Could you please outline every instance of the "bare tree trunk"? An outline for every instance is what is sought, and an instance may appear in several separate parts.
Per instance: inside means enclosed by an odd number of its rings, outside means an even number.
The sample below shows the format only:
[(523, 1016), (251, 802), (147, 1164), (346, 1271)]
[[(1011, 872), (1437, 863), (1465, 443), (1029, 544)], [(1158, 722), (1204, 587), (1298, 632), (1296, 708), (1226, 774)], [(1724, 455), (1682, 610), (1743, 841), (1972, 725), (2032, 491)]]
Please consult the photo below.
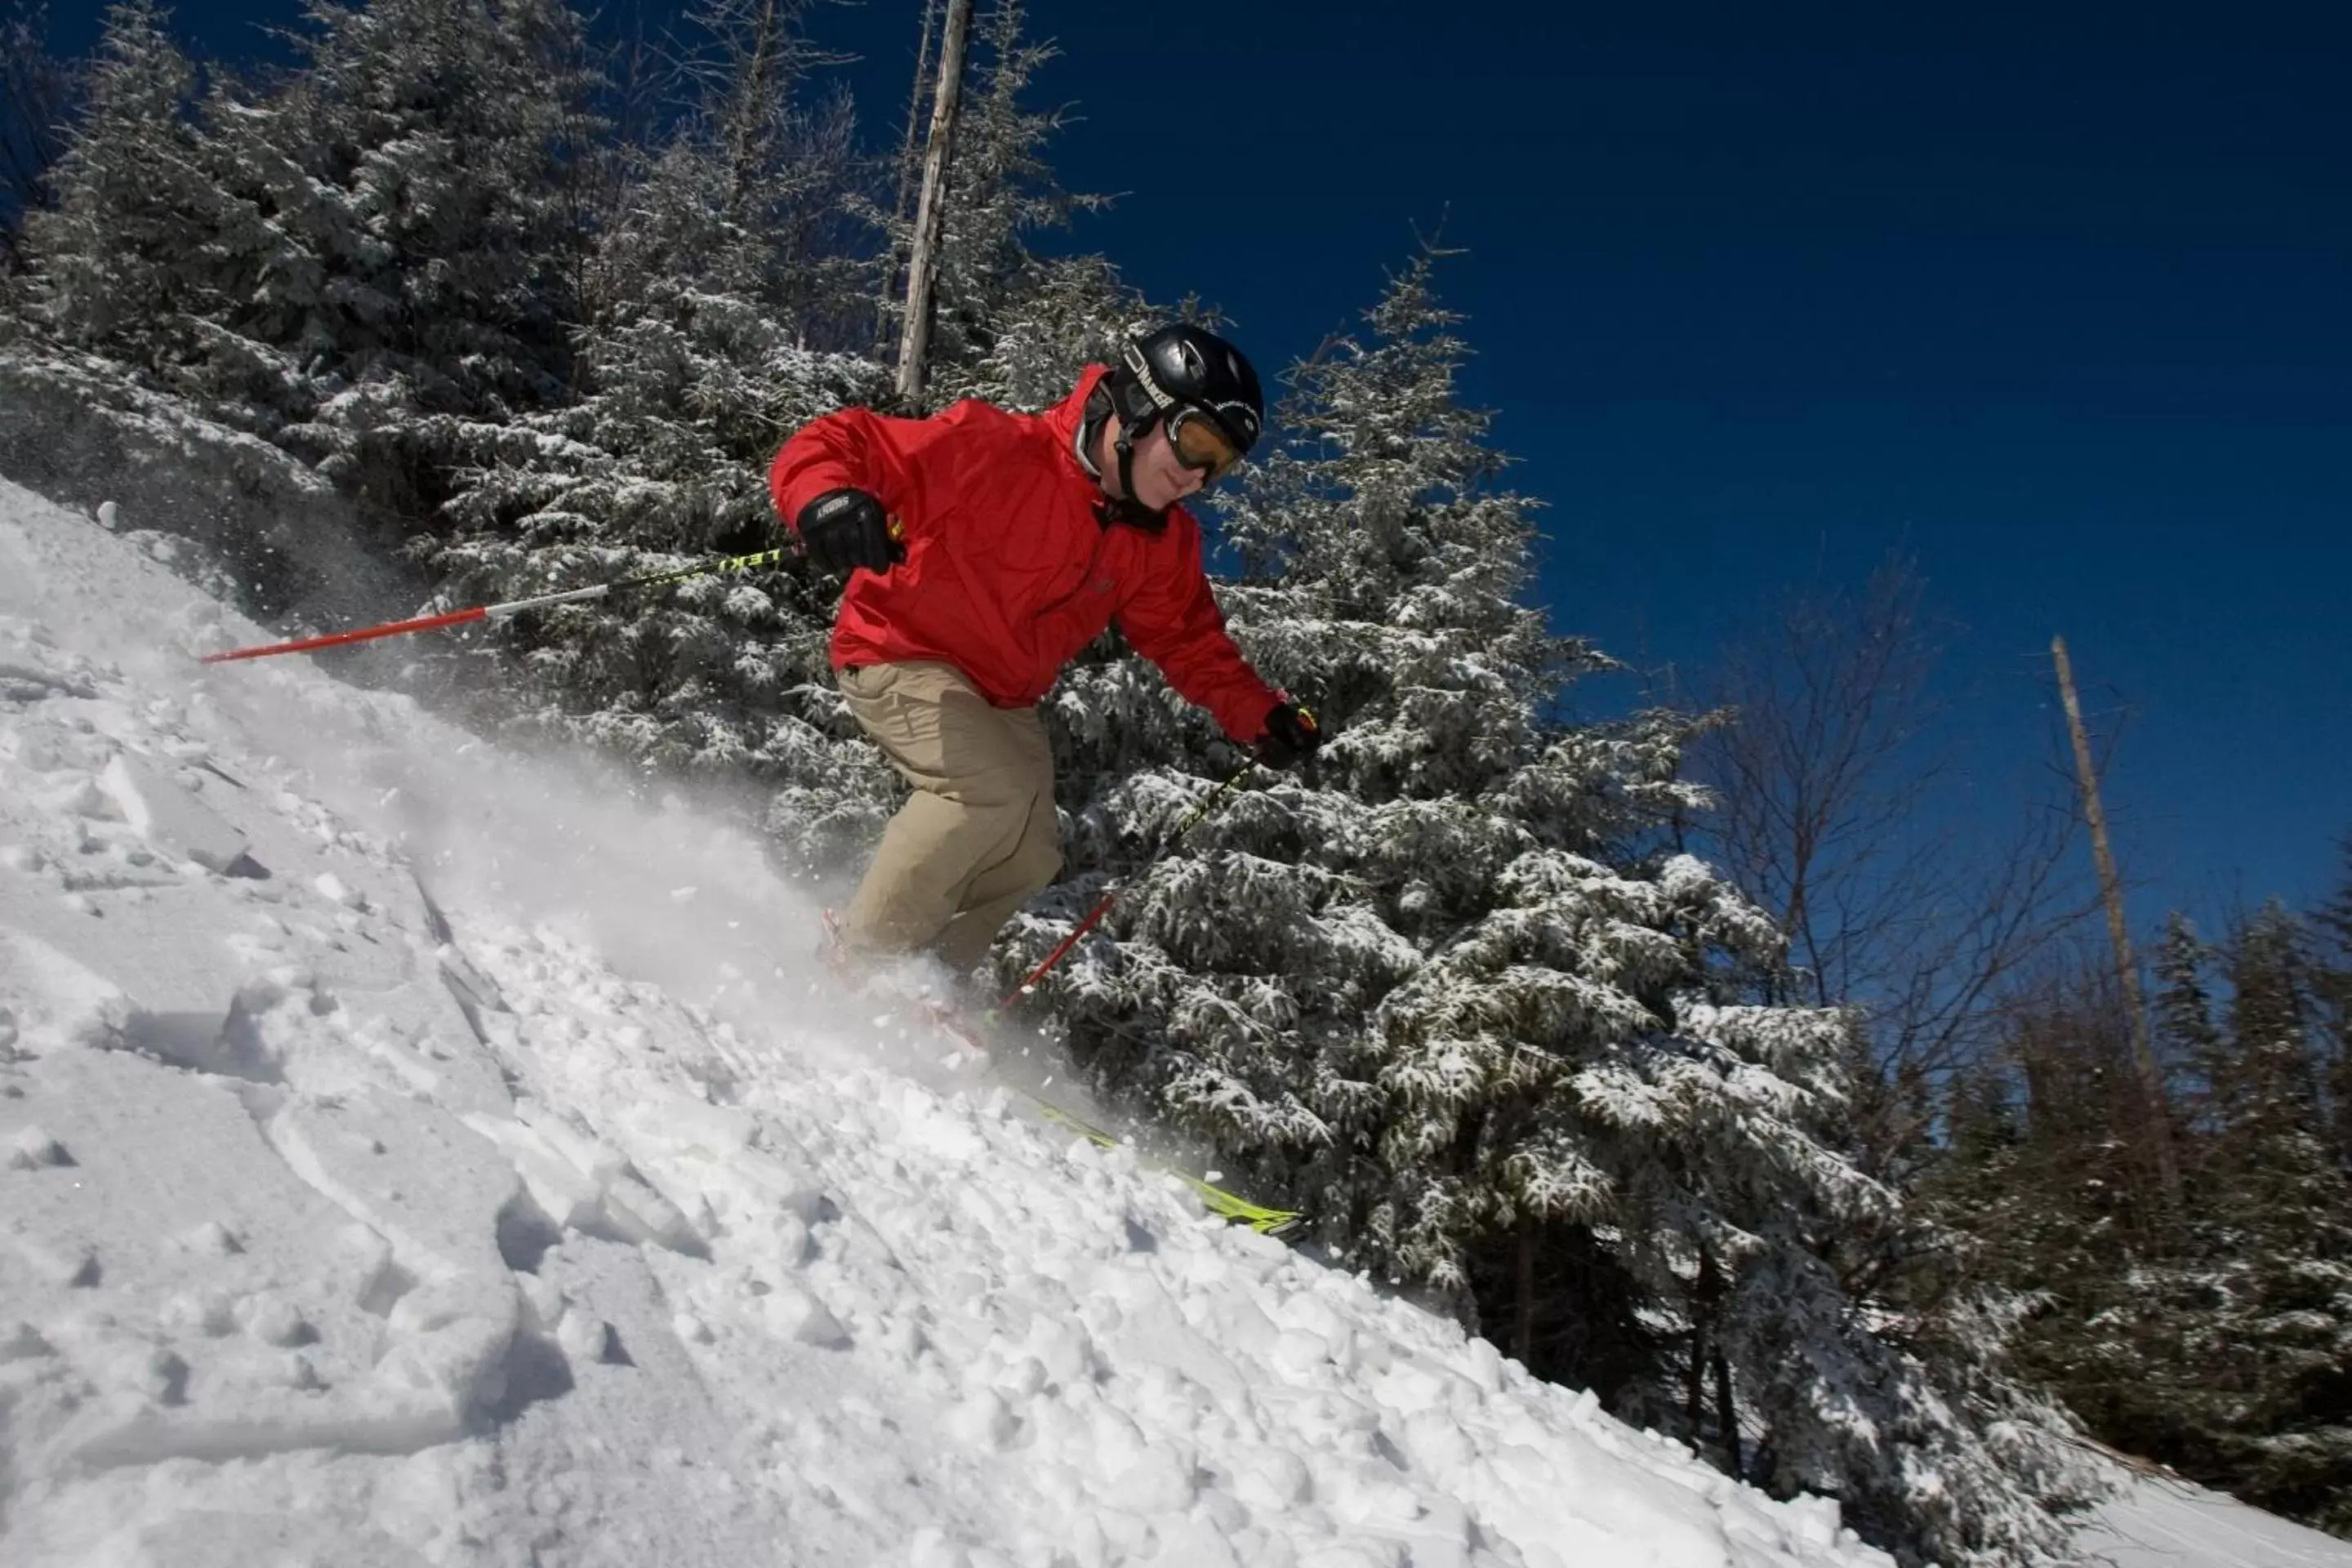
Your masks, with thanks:
[(1529, 1363), (1531, 1355), (1534, 1300), (1534, 1270), (1535, 1228), (1533, 1217), (1523, 1212), (1518, 1224), (1517, 1240), (1517, 1284), (1513, 1341), (1513, 1354), (1524, 1366)]
[(919, 203), (908, 268), (907, 304), (898, 359), (897, 390), (901, 401), (911, 405), (919, 395), (924, 383), (938, 242), (943, 221), (946, 175), (951, 153), (971, 8), (971, 0), (948, 0), (937, 92), (929, 129)]
[[(747, 97), (759, 102), (782, 95), (781, 70), (784, 47), (782, 19), (775, 0), (761, 0), (745, 18), (750, 29), (750, 55), (735, 63)], [(726, 128), (729, 167), (726, 217), (740, 223), (748, 217), (751, 195), (765, 148), (765, 116), (745, 110), (740, 103), (730, 107), (730, 121)]]
[(1685, 1417), (1694, 1451), (1702, 1450), (1706, 1376), (1709, 1357), (1709, 1331), (1713, 1327), (1720, 1281), (1711, 1249), (1701, 1245), (1699, 1272), (1692, 1291), (1691, 1334), (1685, 1385)]
[[(909, 205), (916, 195), (920, 161), (919, 151), (924, 130), (923, 108), (927, 89), (932, 88), (931, 50), (940, 22), (942, 0), (927, 0), (897, 172), (897, 186), (892, 213), (899, 225), (909, 221)], [(896, 292), (906, 260), (907, 244), (893, 230), (879, 294), (885, 300)], [(889, 353), (887, 307), (877, 310), (874, 357), (880, 361)]]
[(1745, 1479), (1738, 1421), (1728, 1363), (1718, 1339), (1712, 1358), (1716, 1386), (1717, 1412), (1727, 1472), (1736, 1479)]
[(1704, 1390), (1706, 1358), (1702, 1314), (1695, 1313), (1692, 1321), (1689, 1354), (1685, 1383), (1685, 1420), (1691, 1444), (1695, 1451), (1699, 1450), (1704, 1415)]
[(1742, 1472), (1741, 1445), (1731, 1376), (1719, 1327), (1726, 1279), (1711, 1248), (1702, 1244), (1699, 1254), (1699, 1272), (1692, 1294), (1695, 1305), (1691, 1349), (1685, 1384), (1685, 1412), (1694, 1449), (1702, 1447), (1706, 1382), (1712, 1369), (1719, 1435), (1727, 1472), (1738, 1478)]
[(2076, 692), (2069, 655), (2063, 637), (2055, 637), (2051, 644), (2079, 778), (2085, 819), (2089, 827), (2136, 1057), (2146, 1103), (2146, 1114), (2166, 1202), (2177, 1205), (2179, 1198), (2179, 1176), (2171, 1141), (2168, 1107), (2161, 1076), (2150, 1042), (2147, 1014), (2130, 944), (2118, 874), (2110, 846), (2092, 753)]
[(922, 108), (926, 87), (930, 85), (932, 43), (940, 26), (941, 0), (927, 0), (915, 73), (912, 83), (898, 170), (898, 183), (893, 213), (903, 223), (908, 216), (908, 208), (916, 193), (919, 162), (918, 150), (924, 132)]

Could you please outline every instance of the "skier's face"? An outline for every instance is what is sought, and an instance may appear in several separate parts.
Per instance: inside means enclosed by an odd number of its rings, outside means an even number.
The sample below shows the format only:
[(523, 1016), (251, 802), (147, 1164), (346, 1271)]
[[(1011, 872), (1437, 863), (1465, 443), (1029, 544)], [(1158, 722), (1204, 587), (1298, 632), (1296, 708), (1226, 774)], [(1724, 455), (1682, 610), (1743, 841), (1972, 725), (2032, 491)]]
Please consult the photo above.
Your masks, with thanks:
[(1168, 437), (1164, 420), (1155, 426), (1139, 447), (1134, 469), (1139, 504), (1157, 511), (1202, 489), (1209, 478), (1204, 471), (1183, 465), (1171, 441)]
[[(1146, 510), (1158, 511), (1201, 490), (1208, 476), (1203, 470), (1184, 466), (1168, 439), (1163, 422), (1156, 424), (1133, 444), (1134, 500)], [(1106, 489), (1116, 494), (1118, 482), (1116, 449), (1117, 420), (1106, 421), (1102, 470)]]

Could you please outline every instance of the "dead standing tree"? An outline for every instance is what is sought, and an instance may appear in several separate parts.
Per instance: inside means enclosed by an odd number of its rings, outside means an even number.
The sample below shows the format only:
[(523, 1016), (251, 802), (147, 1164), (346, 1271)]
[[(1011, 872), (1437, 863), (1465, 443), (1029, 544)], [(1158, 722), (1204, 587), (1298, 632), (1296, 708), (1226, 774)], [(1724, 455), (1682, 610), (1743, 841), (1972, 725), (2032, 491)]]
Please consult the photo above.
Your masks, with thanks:
[(2094, 757), (2075, 688), (2070, 658), (2063, 637), (2053, 637), (2052, 650), (2077, 771), (2084, 819), (2089, 827), (2120, 990), (2139, 1079), (2147, 1141), (2153, 1151), (2165, 1202), (2177, 1205), (2180, 1197), (2180, 1177), (2171, 1136), (2167, 1089), (2152, 1046), (2137, 967), (2131, 950), (2120, 875), (2111, 847)]
[(1858, 1132), (1874, 1171), (1887, 1172), (1925, 1131), (1934, 1112), (1927, 1089), (1996, 1049), (2007, 988), (2088, 910), (2063, 876), (2073, 816), (2055, 803), (2021, 798), (2011, 816), (1973, 835), (1948, 809), (1961, 773), (1938, 674), (1943, 647), (1923, 608), (1924, 582), (1912, 562), (1897, 556), (1879, 567), (1858, 594), (1810, 587), (1784, 597), (1768, 621), (1727, 647), (1717, 676), (1700, 694), (1730, 718), (1699, 742), (1694, 763), (1721, 804), (1706, 830), (1709, 847), (1748, 894), (1779, 919), (1790, 942), (1790, 969), (1776, 999), (1858, 1008)]
[(947, 0), (938, 79), (908, 262), (906, 304), (898, 356), (897, 391), (901, 401), (910, 405), (919, 397), (924, 383), (936, 266), (935, 254), (940, 238), (971, 12), (971, 0)]

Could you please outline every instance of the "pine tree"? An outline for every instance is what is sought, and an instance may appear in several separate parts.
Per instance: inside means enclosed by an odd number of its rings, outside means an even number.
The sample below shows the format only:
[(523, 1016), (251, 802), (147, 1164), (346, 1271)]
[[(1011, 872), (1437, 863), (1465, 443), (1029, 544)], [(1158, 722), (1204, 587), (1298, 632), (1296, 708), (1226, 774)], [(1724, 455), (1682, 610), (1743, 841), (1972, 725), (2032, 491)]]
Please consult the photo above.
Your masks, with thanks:
[[(701, 300), (722, 333), (734, 312), (754, 308), (766, 317), (772, 344), (823, 353), (862, 347), (871, 331), (872, 263), (862, 252), (871, 237), (857, 213), (878, 170), (856, 144), (855, 111), (845, 92), (814, 93), (814, 70), (838, 58), (817, 47), (808, 35), (809, 0), (700, 0), (685, 17), (696, 48), (681, 61), (668, 85), (686, 93), (675, 128), (657, 157), (642, 157), (594, 259), (590, 289), (592, 332), (602, 340), (649, 315), (691, 334)], [(716, 334), (704, 352), (729, 346)]]
[(2319, 942), (2313, 984), (2320, 1007), (2319, 1024), (2326, 1045), (2327, 1097), (2336, 1151), (2340, 1165), (2352, 1173), (2352, 836), (2341, 844), (2342, 880), (2333, 896), (2315, 912), (2313, 922)]
[(153, 0), (118, 0), (108, 9), (88, 81), (87, 103), (50, 176), (56, 206), (26, 217), (26, 247), (37, 274), (26, 308), (36, 323), (65, 346), (103, 352), (137, 365), (163, 366), (192, 353), (186, 318), (203, 310), (202, 285), (185, 265), (191, 239), (208, 232), (218, 171), (192, 117), (197, 79), (193, 64), (168, 34), (166, 12)]
[[(1909, 1338), (1915, 1312), (1928, 1336), (1942, 1387), (2011, 1413), (1981, 1427), (1987, 1445), (2017, 1470), (2018, 1495), (2079, 1503), (2098, 1487), (2088, 1462), (2062, 1444), (2076, 1427), (2069, 1403), (2085, 1384), (2106, 1388), (2120, 1337), (2105, 1321), (2128, 1296), (2122, 1281), (2147, 1254), (2148, 1217), (2134, 1206), (2132, 1147), (2119, 1130), (2137, 1109), (2127, 1039), (2102, 967), (2087, 963), (2077, 976), (2051, 975), (2010, 1005), (2010, 1036), (1998, 1053), (1950, 1082), (1943, 1144), (1918, 1174), (1914, 1221), (1877, 1255), (1890, 1259), (1897, 1338)], [(2063, 1537), (2038, 1536), (2040, 1551), (2063, 1551)], [(2030, 1521), (2012, 1521), (2012, 1529), (2033, 1537)]]
[(64, 151), (70, 108), (80, 93), (78, 70), (47, 51), (47, 8), (37, 0), (10, 0), (0, 11), (0, 279), (15, 272), (23, 265), (22, 231), (26, 216), (48, 207), (53, 196), (51, 171)]
[(282, 190), (278, 221), (313, 260), (278, 303), (288, 328), (278, 340), (314, 369), (320, 395), (315, 414), (278, 437), (322, 468), (415, 520), (444, 499), (437, 472), (451, 419), (504, 417), (563, 402), (572, 379), (571, 335), (579, 320), (575, 286), (586, 241), (577, 184), (600, 126), (587, 106), (598, 79), (587, 62), (579, 17), (559, 0), (309, 0), (300, 65), (277, 105), (265, 142), (300, 178)]
[(2209, 1460), (2213, 1479), (2250, 1501), (2352, 1534), (2352, 1194), (2325, 1121), (2311, 1032), (2314, 1001), (2304, 932), (2274, 900), (2242, 924), (2229, 945), (2231, 1049), (2209, 1072), (2209, 1131), (2198, 1180), (2202, 1253), (2218, 1308), (2188, 1352), (2202, 1370), (2212, 1419), (2203, 1453), (2190, 1453), (2185, 1469)]
[(303, 300), (316, 289), (317, 257), (285, 221), (288, 199), (308, 200), (304, 178), (271, 144), (280, 115), (271, 98), (215, 66), (200, 95), (197, 70), (167, 35), (164, 13), (149, 0), (126, 0), (110, 12), (91, 75), (89, 101), (53, 175), (56, 205), (28, 218), (26, 250), (32, 270), (23, 311), (48, 351), (91, 355), (139, 385), (175, 395), (202, 417), (272, 437), (311, 414), (321, 395), (302, 356)]
[[(816, 52), (801, 32), (803, 7), (776, 0), (709, 0), (692, 17), (703, 44), (678, 79), (691, 93), (666, 145), (633, 173), (616, 218), (598, 237), (588, 272), (591, 321), (578, 339), (578, 402), (560, 410), (467, 429), (478, 458), (445, 513), (460, 530), (433, 558), (457, 596), (511, 597), (772, 546), (781, 541), (765, 486), (766, 463), (783, 437), (825, 412), (885, 395), (880, 367), (806, 343), (842, 328), (841, 255), (826, 235), (858, 173), (841, 103), (801, 104)], [(703, 580), (622, 605), (572, 607), (513, 629), (525, 658), (525, 699), (566, 731), (657, 765), (746, 770), (780, 786), (772, 821), (795, 864), (835, 860), (877, 826), (892, 795), (887, 773), (854, 746), (828, 677), (824, 644), (835, 584), (781, 569), (745, 579)]]
[[(2034, 1556), (2063, 1545), (2041, 1500), (2079, 1495), (2080, 1480), (2031, 1401), (2000, 1374), (1996, 1315), (1957, 1291), (1900, 1332), (1874, 1331), (1832, 1258), (1916, 1244), (1896, 1195), (1853, 1166), (1844, 1122), (1852, 1021), (1837, 1011), (1756, 1005), (1745, 999), (1782, 952), (1771, 922), (1701, 862), (1671, 850), (1667, 824), (1705, 803), (1677, 773), (1691, 720), (1661, 712), (1580, 728), (1554, 720), (1569, 681), (1608, 662), (1519, 601), (1530, 569), (1532, 502), (1505, 488), (1486, 416), (1459, 401), (1465, 346), (1430, 290), (1436, 256), (1424, 252), (1393, 279), (1360, 338), (1340, 338), (1291, 376), (1285, 440), (1227, 512), (1224, 538), (1247, 574), (1221, 595), (1257, 668), (1313, 702), (1332, 737), (1316, 773), (1244, 790), (1123, 898), (1109, 925), (1049, 983), (1087, 1067), (1220, 1147), (1220, 1163), (1310, 1210), (1339, 1258), (1433, 1290), (1482, 1325), (1520, 1318), (1549, 1373), (1610, 1386), (1619, 1407), (1714, 1447), (1725, 1467), (1776, 1488), (1836, 1491), (1874, 1536), (1949, 1563)], [(1210, 783), (1149, 759), (1156, 748), (1209, 750), (1206, 730), (1131, 661), (1089, 668), (1057, 697), (1057, 748), (1076, 807), (1076, 875), (1004, 963), (1034, 956), (1098, 885), (1150, 849)], [(1528, 1280), (1563, 1291), (1580, 1329), (1545, 1301), (1513, 1300)]]
[[(2199, 1399), (2198, 1371), (2183, 1346), (2204, 1309), (2203, 1278), (2185, 1214), (2140, 1203), (2147, 1184), (2136, 1176), (2132, 1131), (2140, 1117), (2122, 1003), (2105, 968), (2087, 960), (2068, 997), (2043, 1001), (2038, 1026), (2032, 1079), (2038, 1181), (2028, 1179), (1997, 1225), (1979, 1233), (2000, 1239), (2005, 1279), (2016, 1289), (2038, 1293), (2045, 1302), (2021, 1340), (2021, 1363), (2058, 1393), (2101, 1437), (2125, 1451), (2168, 1458), (2181, 1451)], [(2190, 1073), (2203, 1071), (2224, 1048), (2206, 978), (2212, 956), (2188, 921), (2175, 913), (2154, 951), (2156, 1046), (2162, 1058)]]
[(993, 311), (986, 343), (969, 363), (942, 366), (932, 391), (953, 397), (977, 397), (1003, 407), (1037, 411), (1060, 402), (1089, 365), (1116, 363), (1122, 342), (1169, 319), (1171, 313), (1152, 306), (1101, 256), (1034, 258), (1022, 282)]
[(149, 0), (128, 0), (110, 12), (88, 78), (91, 91), (53, 175), (55, 203), (27, 218), (27, 272), (16, 281), (10, 378), (21, 407), (9, 424), (32, 468), (74, 485), (72, 454), (96, 444), (138, 455), (125, 506), (230, 561), (245, 608), (268, 616), (297, 604), (352, 605), (358, 558), (330, 489), (295, 459), (261, 447), (314, 412), (323, 394), (295, 345), (315, 258), (284, 222), (283, 193), (303, 182), (268, 145), (278, 121), (274, 96), (215, 65), (200, 75), (170, 37), (163, 10)]
[(1977, 1237), (1978, 1276), (2041, 1302), (2020, 1334), (2019, 1362), (2115, 1447), (2158, 1460), (2250, 1501), (2341, 1532), (2352, 1488), (2352, 1381), (2344, 1371), (2352, 1343), (2352, 1207), (2325, 1124), (2309, 1027), (2315, 1005), (2303, 933), (2275, 904), (2240, 923), (2218, 952), (2176, 914), (2153, 952), (2158, 1044), (2191, 1092), (2180, 1124), (2186, 1194), (2179, 1208), (2136, 1211), (2124, 1130), (2137, 1112), (2123, 1026), (2106, 983), (2087, 979), (2021, 1013), (2031, 1125), (2015, 1152), (1965, 1188), (1972, 1200), (1950, 1211)]
[[(1513, 683), (1537, 684), (1518, 662), (1552, 657), (1538, 617), (1508, 601), (1522, 576), (1528, 533), (1517, 498), (1474, 491), (1500, 464), (1475, 444), (1484, 416), (1446, 407), (1459, 342), (1445, 335), (1430, 343), (1425, 259), (1383, 306), (1381, 344), (1348, 360), (1354, 382), (1307, 390), (1292, 406), (1337, 424), (1350, 385), (1363, 395), (1367, 418), (1393, 418), (1410, 430), (1377, 478), (1412, 515), (1394, 519), (1395, 563), (1378, 563), (1383, 580), (1347, 582), (1318, 557), (1279, 583), (1262, 568), (1277, 526), (1294, 530), (1297, 554), (1346, 552), (1352, 496), (1318, 468), (1355, 432), (1304, 430), (1316, 458), (1276, 455), (1229, 517), (1226, 539), (1260, 569), (1222, 595), (1249, 653), (1269, 678), (1309, 695), (1339, 741), (1328, 750), (1320, 786), (1245, 792), (1125, 900), (1118, 976), (1078, 1005), (1105, 1026), (1104, 1064), (1115, 1076), (1148, 1061), (1152, 1091), (1234, 1143), (1285, 1142), (1307, 1162), (1300, 1179), (1319, 1187), (1317, 1149), (1352, 1173), (1378, 1123), (1367, 1119), (1384, 1094), (1362, 1046), (1363, 1022), (1424, 962), (1423, 949), (1473, 911), (1493, 879), (1538, 844), (1534, 832), (1471, 804), (1484, 788), (1545, 762)], [(1204, 721), (1163, 694), (1156, 674), (1129, 660), (1084, 672), (1056, 693), (1068, 789), (1079, 804), (1078, 865), (1114, 866), (1187, 807), (1198, 791), (1181, 774), (1135, 765), (1189, 743), (1203, 754), (1213, 737)], [(1461, 1241), (1481, 1220), (1469, 1213), (1426, 1252), (1405, 1256), (1408, 1208), (1391, 1208), (1375, 1248), (1393, 1251), (1392, 1266), (1458, 1288)], [(1408, 703), (1438, 716), (1461, 708), (1454, 736), (1480, 726), (1491, 739), (1441, 758), (1433, 740), (1409, 733)], [(1371, 1234), (1370, 1192), (1339, 1186), (1312, 1194), (1321, 1213), (1353, 1216), (1352, 1233)], [(1482, 574), (1502, 586), (1449, 625), (1438, 597)], [(1566, 740), (1553, 768), (1562, 775), (1587, 760)], [(1408, 795), (1397, 783), (1414, 767), (1409, 746), (1429, 768)], [(1444, 1201), (1433, 1191), (1408, 1205), (1432, 1214)], [(1423, 408), (1398, 406), (1417, 379)], [(1523, 783), (1529, 798), (1550, 779), (1538, 771)], [(1482, 727), (1468, 711), (1482, 704), (1493, 711)], [(1421, 493), (1458, 482), (1460, 495)]]
[(194, 68), (170, 39), (154, 0), (124, 0), (110, 12), (85, 118), (57, 173), (58, 207), (31, 225), (32, 316), (56, 342), (100, 353), (211, 416), (267, 436), (413, 522), (441, 499), (437, 416), (504, 416), (559, 400), (566, 391), (581, 235), (571, 180), (583, 143), (595, 134), (577, 18), (557, 0), (314, 0), (299, 67), (264, 89), (217, 70), (199, 100)]

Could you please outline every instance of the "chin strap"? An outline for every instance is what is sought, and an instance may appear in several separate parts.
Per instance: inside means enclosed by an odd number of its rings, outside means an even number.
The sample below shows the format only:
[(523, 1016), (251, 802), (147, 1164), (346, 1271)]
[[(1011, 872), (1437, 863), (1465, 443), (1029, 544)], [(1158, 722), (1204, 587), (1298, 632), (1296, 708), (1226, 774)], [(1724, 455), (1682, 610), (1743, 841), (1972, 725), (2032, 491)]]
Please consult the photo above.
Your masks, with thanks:
[(1133, 472), (1135, 426), (1122, 421), (1115, 447), (1118, 458), (1118, 499), (1127, 507), (1135, 508)]
[(1140, 409), (1135, 407), (1139, 398), (1123, 397), (1110, 384), (1113, 378), (1107, 378), (1089, 399), (1084, 417), (1085, 439), (1091, 467), (1091, 447), (1102, 420), (1115, 412), (1119, 417), (1119, 433), (1115, 442), (1118, 495), (1105, 493), (1096, 510), (1103, 524), (1124, 522), (1155, 531), (1167, 523), (1167, 510), (1145, 508), (1134, 500), (1134, 441), (1139, 433), (1149, 431), (1160, 415), (1147, 401)]

